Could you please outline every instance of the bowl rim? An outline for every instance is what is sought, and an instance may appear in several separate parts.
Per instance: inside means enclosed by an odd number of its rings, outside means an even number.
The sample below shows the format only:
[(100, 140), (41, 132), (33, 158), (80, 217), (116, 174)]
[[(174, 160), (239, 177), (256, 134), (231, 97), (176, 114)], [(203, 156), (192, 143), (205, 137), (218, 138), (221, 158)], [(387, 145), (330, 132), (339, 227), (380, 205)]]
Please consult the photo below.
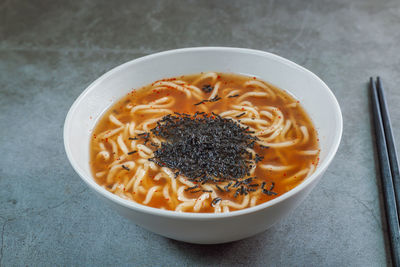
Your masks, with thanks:
[[(330, 89), (317, 75), (303, 67), (289, 60), (275, 54), (268, 52), (246, 48), (226, 47), (208, 46), (210, 47), (192, 47), (169, 50), (152, 54), (134, 59), (113, 68), (102, 75), (90, 84), (79, 96), (74, 102), (68, 112), (64, 124), (63, 132), (64, 146), (66, 153), (71, 165), (75, 171), (87, 185), (100, 194), (115, 203), (136, 211), (164, 217), (187, 219), (221, 219), (230, 217), (234, 217), (257, 212), (261, 210), (266, 209), (294, 196), (306, 188), (321, 175), (323, 174), (333, 159), (339, 147), (343, 130), (343, 122), (341, 110), (338, 101)], [(70, 148), (70, 144), (67, 131), (70, 127), (72, 115), (86, 95), (105, 79), (132, 65), (162, 56), (183, 53), (200, 52), (198, 51), (213, 52), (232, 52), (246, 54), (250, 54), (269, 58), (292, 67), (307, 74), (321, 84), (321, 89), (327, 91), (329, 99), (333, 102), (335, 119), (339, 122), (339, 126), (335, 133), (333, 143), (328, 152), (325, 161), (319, 164), (314, 173), (297, 186), (289, 191), (274, 199), (258, 205), (240, 210), (227, 213), (203, 213), (181, 212), (166, 210), (150, 207), (128, 200), (126, 200), (108, 191), (95, 182), (91, 176), (87, 176), (77, 163), (73, 157)]]

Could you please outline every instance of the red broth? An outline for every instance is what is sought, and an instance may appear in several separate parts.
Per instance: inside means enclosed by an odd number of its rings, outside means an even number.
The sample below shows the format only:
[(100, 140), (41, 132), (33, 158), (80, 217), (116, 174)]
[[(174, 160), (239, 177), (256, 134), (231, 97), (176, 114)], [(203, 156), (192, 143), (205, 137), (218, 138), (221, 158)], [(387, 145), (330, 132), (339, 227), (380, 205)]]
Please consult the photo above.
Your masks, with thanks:
[[(294, 188), (313, 172), (319, 160), (319, 144), (316, 130), (310, 119), (298, 101), (286, 92), (266, 82), (253, 77), (223, 73), (202, 73), (161, 80), (129, 93), (109, 109), (98, 122), (93, 132), (90, 147), (90, 164), (95, 181), (108, 190), (123, 198), (155, 208), (185, 212), (228, 212), (258, 205), (275, 198)], [(230, 181), (218, 182), (197, 183), (182, 175), (175, 176), (176, 171), (147, 160), (153, 157), (156, 147), (151, 146), (152, 138), (146, 144), (142, 136), (156, 126), (157, 121), (174, 112), (192, 115), (201, 112), (218, 114), (250, 128), (259, 139), (253, 150), (263, 159), (255, 164), (250, 175), (242, 178), (254, 177), (252, 183), (255, 189), (244, 194), (236, 194), (235, 181), (228, 187)], [(163, 141), (155, 137), (154, 141)]]

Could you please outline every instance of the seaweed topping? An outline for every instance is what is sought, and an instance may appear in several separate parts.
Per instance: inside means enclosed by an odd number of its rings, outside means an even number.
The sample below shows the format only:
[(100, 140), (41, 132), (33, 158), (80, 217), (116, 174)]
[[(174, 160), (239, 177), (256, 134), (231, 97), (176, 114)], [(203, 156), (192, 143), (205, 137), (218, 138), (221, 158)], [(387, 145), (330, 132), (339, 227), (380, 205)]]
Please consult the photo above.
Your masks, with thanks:
[[(163, 140), (160, 145), (155, 146), (154, 157), (149, 159), (160, 166), (170, 168), (176, 176), (183, 175), (189, 180), (199, 184), (211, 183), (215, 184), (220, 192), (226, 192), (235, 191), (234, 196), (246, 195), (260, 187), (260, 183), (255, 183), (256, 177), (250, 177), (250, 171), (257, 162), (261, 161), (263, 157), (257, 154), (253, 155), (248, 150), (253, 148), (258, 140), (247, 127), (243, 127), (233, 119), (223, 118), (216, 113), (206, 114), (202, 112), (197, 112), (193, 115), (177, 113), (164, 116), (150, 132), (137, 135), (147, 142), (151, 135), (158, 137)], [(209, 190), (200, 190), (198, 185), (187, 188), (188, 193), (207, 192)], [(260, 190), (270, 195), (277, 194), (270, 188), (263, 188), (267, 184), (263, 183)], [(229, 183), (223, 187), (217, 184), (225, 181)]]
[(265, 182), (263, 182), (261, 186), (262, 193), (263, 193), (269, 196), (273, 195), (277, 195), (277, 193), (272, 191), (274, 189), (275, 183), (273, 182), (272, 181), (269, 189), (265, 189), (265, 187), (267, 183)]
[(240, 97), (239, 96), (239, 94), (235, 94), (235, 95), (228, 96), (228, 98)]
[(130, 171), (130, 170), (127, 166), (123, 165), (122, 164), (122, 168), (128, 171)]
[(215, 102), (221, 100), (219, 99), (223, 99), (217, 95), (213, 98), (211, 99), (206, 99), (194, 104), (195, 106), (208, 102)]
[(208, 84), (209, 85), (204, 85), (202, 88), (202, 90), (206, 93), (210, 93), (213, 89), (213, 87), (212, 86)]
[(194, 185), (196, 186), (189, 187), (185, 189), (185, 191), (189, 191), (195, 189), (199, 187), (198, 185)]
[(242, 116), (246, 114), (246, 112), (244, 112), (236, 116), (236, 118), (240, 118)]
[[(233, 120), (220, 117), (219, 115), (213, 113), (212, 115), (205, 114), (193, 116), (183, 114), (167, 115), (160, 120), (156, 127), (151, 130), (152, 134), (165, 140), (161, 145), (154, 153), (154, 157), (150, 159), (161, 166), (167, 167), (182, 174), (192, 181), (203, 183), (210, 181), (217, 182), (229, 180), (233, 180), (239, 183), (238, 179), (243, 178), (248, 174), (257, 157), (253, 158), (253, 155), (246, 150), (254, 146), (254, 142), (257, 138), (249, 134), (248, 128), (243, 127)], [(142, 134), (147, 137), (150, 135)]]
[(212, 206), (214, 206), (222, 200), (220, 197), (217, 197), (213, 199), (211, 203)]

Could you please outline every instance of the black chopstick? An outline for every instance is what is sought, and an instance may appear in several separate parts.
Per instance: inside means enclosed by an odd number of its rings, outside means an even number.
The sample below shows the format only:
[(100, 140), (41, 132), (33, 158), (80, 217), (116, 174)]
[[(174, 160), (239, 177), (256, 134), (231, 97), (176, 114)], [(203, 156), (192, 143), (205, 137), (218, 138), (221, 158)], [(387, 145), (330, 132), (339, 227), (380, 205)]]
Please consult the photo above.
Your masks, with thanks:
[[(400, 175), (397, 154), (396, 146), (394, 141), (390, 118), (387, 105), (384, 91), (381, 80), (378, 76), (376, 82), (381, 114), (382, 118), (385, 135), (386, 142), (390, 164), (392, 178), (396, 200), (397, 212), (399, 216), (400, 214)], [(399, 220), (400, 222), (400, 216)]]
[[(381, 108), (378, 94), (375, 83), (372, 77), (370, 79), (370, 86), (372, 101), (372, 108), (374, 116), (375, 135), (378, 155), (380, 166), (380, 171), (382, 182), (386, 214), (389, 231), (389, 237), (391, 248), (392, 261), (394, 266), (400, 266), (400, 232), (399, 219), (396, 204), (396, 200), (392, 178), (391, 168), (389, 160), (388, 151), (385, 132), (383, 124), (383, 119), (381, 115)], [(390, 124), (390, 121), (386, 122)]]

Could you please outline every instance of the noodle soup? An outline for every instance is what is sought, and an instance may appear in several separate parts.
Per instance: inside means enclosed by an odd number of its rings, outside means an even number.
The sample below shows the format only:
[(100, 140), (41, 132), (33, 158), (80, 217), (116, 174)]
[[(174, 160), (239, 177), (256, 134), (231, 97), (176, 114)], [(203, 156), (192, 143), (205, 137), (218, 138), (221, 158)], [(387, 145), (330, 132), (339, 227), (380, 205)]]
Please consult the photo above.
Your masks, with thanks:
[(295, 187), (313, 172), (319, 160), (319, 145), (316, 131), (311, 121), (297, 100), (285, 92), (257, 78), (232, 74), (209, 72), (161, 80), (137, 90), (132, 91), (107, 111), (97, 124), (93, 132), (90, 148), (91, 157), (90, 164), (95, 180), (107, 190), (123, 198), (152, 207), (183, 212), (211, 212), (215, 213), (228, 212), (258, 205), (279, 196)]

